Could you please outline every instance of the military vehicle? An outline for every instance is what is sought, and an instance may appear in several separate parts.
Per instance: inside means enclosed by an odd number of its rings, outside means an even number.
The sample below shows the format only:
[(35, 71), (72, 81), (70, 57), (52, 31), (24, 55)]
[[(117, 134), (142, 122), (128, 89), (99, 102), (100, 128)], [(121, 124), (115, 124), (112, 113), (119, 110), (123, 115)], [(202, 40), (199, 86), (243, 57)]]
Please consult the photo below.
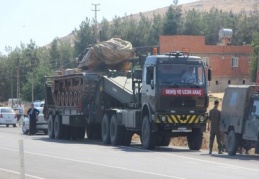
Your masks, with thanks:
[[(203, 132), (206, 128), (207, 113), (206, 112), (209, 101), (207, 87), (207, 76), (210, 81), (211, 75), (211, 70), (206, 68), (202, 62), (201, 58), (196, 56), (191, 56), (186, 53), (174, 52), (158, 55), (155, 49), (153, 54), (146, 57), (134, 58), (126, 60), (127, 63), (131, 63), (131, 68), (127, 71), (111, 70), (112, 64), (101, 64), (102, 68), (73, 70), (47, 78), (46, 86), (45, 115), (49, 124), (49, 128), (48, 133), (50, 138), (77, 138), (82, 139), (85, 135), (85, 129), (88, 139), (95, 139), (101, 138), (104, 144), (121, 145), (130, 145), (133, 134), (139, 134), (144, 149), (152, 149), (156, 146), (165, 146), (169, 145), (171, 137), (183, 136), (187, 136), (189, 148), (193, 150), (199, 150), (202, 144)], [(190, 66), (195, 79), (183, 80), (181, 77)], [(89, 49), (87, 53), (92, 52)]]
[(226, 143), (227, 151), (229, 155), (236, 155), (239, 147), (243, 147), (247, 151), (251, 149), (251, 148), (255, 148), (255, 153), (259, 154), (259, 93), (256, 92), (256, 86), (251, 86), (241, 85), (237, 86), (233, 85), (229, 85), (225, 92), (222, 104), (222, 111), (220, 125), (220, 129), (227, 134)]

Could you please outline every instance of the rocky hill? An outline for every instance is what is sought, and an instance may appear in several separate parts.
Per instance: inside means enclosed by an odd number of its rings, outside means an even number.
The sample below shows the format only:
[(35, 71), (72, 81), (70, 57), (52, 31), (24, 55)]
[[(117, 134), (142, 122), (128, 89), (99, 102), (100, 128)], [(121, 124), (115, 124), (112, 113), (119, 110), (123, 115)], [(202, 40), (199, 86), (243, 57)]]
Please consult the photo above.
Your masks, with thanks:
[[(234, 13), (244, 12), (248, 14), (256, 9), (259, 10), (259, 0), (198, 0), (194, 2), (181, 5), (182, 7), (183, 12), (193, 9), (197, 10), (202, 12), (207, 11), (214, 7), (223, 11), (227, 11), (227, 12), (231, 11)], [(142, 13), (143, 15), (147, 17), (152, 18), (153, 15), (156, 14), (164, 15), (168, 9), (168, 7), (163, 7), (165, 8), (159, 8), (151, 11), (143, 12)], [(73, 43), (75, 38), (73, 33), (71, 33), (66, 36), (59, 39), (63, 40), (67, 40)], [(137, 14), (132, 14), (133, 18), (137, 20), (141, 17), (140, 16), (138, 12)], [(49, 48), (49, 44), (45, 46)]]

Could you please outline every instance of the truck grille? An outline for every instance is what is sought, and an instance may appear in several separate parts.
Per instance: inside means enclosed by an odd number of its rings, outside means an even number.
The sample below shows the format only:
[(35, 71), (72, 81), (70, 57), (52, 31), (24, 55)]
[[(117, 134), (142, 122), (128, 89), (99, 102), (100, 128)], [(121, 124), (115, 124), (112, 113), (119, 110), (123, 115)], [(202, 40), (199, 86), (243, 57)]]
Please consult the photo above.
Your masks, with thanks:
[(160, 104), (161, 108), (165, 109), (172, 108), (185, 108), (196, 107), (196, 100), (183, 98), (161, 98)]

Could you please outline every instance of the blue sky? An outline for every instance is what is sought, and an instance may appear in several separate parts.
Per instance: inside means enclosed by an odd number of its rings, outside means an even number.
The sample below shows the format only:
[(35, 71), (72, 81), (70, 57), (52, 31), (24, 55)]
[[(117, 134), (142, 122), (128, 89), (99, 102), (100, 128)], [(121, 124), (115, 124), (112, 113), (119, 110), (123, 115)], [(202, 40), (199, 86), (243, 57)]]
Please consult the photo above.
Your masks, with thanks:
[[(0, 0), (0, 53), (6, 54), (5, 46), (10, 46), (13, 50), (16, 46), (20, 47), (20, 43), (28, 44), (31, 38), (35, 42), (37, 46), (42, 46), (51, 42), (54, 38), (66, 36), (76, 28), (78, 29), (80, 24), (87, 17), (91, 19), (94, 18), (94, 12), (91, 10), (95, 8), (92, 3), (96, 4), (100, 3), (98, 14), (98, 21), (100, 22), (104, 17), (109, 20), (116, 16), (121, 16), (152, 10), (159, 8), (168, 6), (172, 4), (174, 0), (132, 0), (128, 1), (122, 0)], [(179, 0), (180, 4), (192, 2), (197, 0)]]

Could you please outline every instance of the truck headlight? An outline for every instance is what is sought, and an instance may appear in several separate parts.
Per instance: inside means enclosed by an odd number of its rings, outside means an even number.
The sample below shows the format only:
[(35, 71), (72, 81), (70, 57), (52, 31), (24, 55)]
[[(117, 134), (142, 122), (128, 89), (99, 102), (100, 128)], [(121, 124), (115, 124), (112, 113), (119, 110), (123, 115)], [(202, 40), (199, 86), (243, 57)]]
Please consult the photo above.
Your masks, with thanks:
[(205, 118), (202, 116), (200, 116), (200, 122), (204, 122)]

